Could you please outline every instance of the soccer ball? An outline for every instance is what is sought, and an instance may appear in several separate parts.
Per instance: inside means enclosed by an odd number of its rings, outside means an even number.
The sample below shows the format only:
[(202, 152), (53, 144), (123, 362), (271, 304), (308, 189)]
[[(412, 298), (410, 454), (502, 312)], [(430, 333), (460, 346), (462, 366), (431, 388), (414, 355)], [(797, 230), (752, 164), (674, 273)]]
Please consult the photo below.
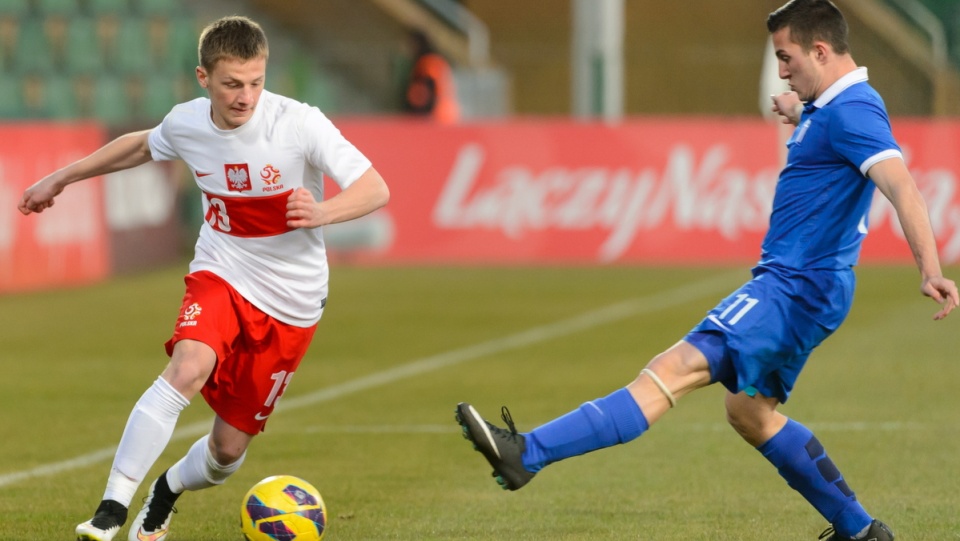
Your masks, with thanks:
[(255, 485), (246, 493), (241, 506), (241, 529), (247, 541), (319, 541), (323, 538), (326, 525), (327, 514), (325, 505), (317, 489), (307, 481), (290, 475), (279, 475), (266, 478)]

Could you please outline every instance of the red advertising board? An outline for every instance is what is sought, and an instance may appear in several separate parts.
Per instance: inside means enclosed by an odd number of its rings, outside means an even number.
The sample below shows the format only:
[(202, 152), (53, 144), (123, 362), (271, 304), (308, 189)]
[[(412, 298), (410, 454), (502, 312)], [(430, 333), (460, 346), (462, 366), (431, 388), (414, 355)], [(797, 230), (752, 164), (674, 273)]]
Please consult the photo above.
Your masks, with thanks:
[[(780, 162), (777, 128), (758, 119), (635, 119), (613, 125), (562, 120), (522, 120), (443, 126), (410, 120), (340, 119), (336, 122), (347, 137), (370, 158), (392, 188), (389, 206), (364, 219), (327, 228), (331, 253), (361, 262), (401, 264), (750, 264), (756, 260), (766, 227)], [(126, 198), (105, 197), (101, 178), (70, 185), (50, 212), (22, 217), (15, 207), (23, 190), (42, 176), (95, 150), (104, 142), (104, 133), (93, 124), (22, 123), (0, 126), (0, 274), (0, 292), (88, 283), (111, 273), (109, 228), (122, 232), (145, 226), (175, 228), (169, 204), (133, 208), (129, 201), (162, 200), (144, 193), (167, 193), (166, 179), (141, 169), (137, 179), (116, 179)], [(944, 263), (960, 263), (960, 121), (894, 120), (894, 130), (928, 206)], [(910, 263), (912, 259), (889, 204), (879, 194), (872, 210), (862, 261)], [(115, 198), (112, 213), (104, 203)]]
[[(564, 120), (533, 120), (441, 126), (416, 121), (345, 119), (336, 122), (345, 135), (371, 159), (391, 187), (391, 203), (369, 222), (367, 234), (353, 231), (358, 244), (367, 243), (366, 259), (394, 263), (586, 263), (687, 264), (746, 263), (756, 262), (767, 223), (779, 169), (778, 128), (759, 119), (635, 119), (612, 125)], [(930, 207), (933, 223), (945, 262), (960, 261), (960, 122), (894, 121), (894, 131), (905, 151), (907, 161)], [(888, 204), (879, 195), (873, 209), (862, 262), (912, 262), (912, 258)], [(340, 234), (331, 227), (332, 238)]]
[(54, 207), (40, 214), (22, 215), (16, 208), (23, 191), (30, 185), (49, 173), (88, 154), (104, 143), (104, 133), (94, 124), (63, 125), (48, 123), (0, 124), (0, 211), (0, 293), (62, 285), (72, 285), (93, 282), (109, 274), (109, 254), (101, 184), (99, 178), (72, 185), (56, 199)]

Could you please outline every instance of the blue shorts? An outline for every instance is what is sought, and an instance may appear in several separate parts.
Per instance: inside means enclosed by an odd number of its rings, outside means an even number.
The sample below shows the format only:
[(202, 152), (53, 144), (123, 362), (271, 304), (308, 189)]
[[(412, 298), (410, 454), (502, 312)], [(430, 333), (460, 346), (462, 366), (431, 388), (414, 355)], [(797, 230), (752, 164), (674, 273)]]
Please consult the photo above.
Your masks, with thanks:
[(800, 372), (812, 350), (837, 329), (847, 315), (852, 304), (855, 281), (853, 269), (807, 271), (800, 273), (765, 267), (758, 267), (753, 270), (753, 279), (721, 301), (684, 339), (702, 352), (709, 362), (713, 382), (719, 382), (732, 392), (754, 392), (786, 402)]

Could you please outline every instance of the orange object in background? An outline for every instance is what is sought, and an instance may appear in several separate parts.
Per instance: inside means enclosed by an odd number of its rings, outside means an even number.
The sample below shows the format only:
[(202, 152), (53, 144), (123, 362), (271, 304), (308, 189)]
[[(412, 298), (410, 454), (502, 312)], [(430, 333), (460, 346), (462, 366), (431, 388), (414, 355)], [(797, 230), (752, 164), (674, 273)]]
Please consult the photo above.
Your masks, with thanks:
[(40, 214), (22, 215), (16, 208), (24, 190), (45, 175), (94, 151), (105, 142), (105, 132), (96, 124), (59, 124), (41, 123), (16, 123), (0, 125), (0, 251), (0, 293), (39, 289), (96, 282), (108, 276), (110, 271), (109, 236), (105, 217), (102, 179), (96, 178), (71, 185), (55, 199), (55, 205)]

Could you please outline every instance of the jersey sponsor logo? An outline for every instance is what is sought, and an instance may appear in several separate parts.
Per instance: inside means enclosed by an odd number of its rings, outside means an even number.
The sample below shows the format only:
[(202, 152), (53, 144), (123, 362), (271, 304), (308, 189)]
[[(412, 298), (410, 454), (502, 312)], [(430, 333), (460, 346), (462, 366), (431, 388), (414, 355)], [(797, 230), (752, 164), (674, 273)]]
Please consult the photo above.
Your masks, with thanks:
[(249, 191), (252, 189), (248, 165), (244, 164), (225, 164), (225, 171), (227, 182), (227, 186), (230, 191), (240, 192)]
[(262, 192), (271, 192), (281, 190), (284, 186), (279, 182), (281, 178), (281, 174), (279, 170), (270, 164), (267, 164), (260, 172), (260, 179), (267, 185), (262, 188)]

